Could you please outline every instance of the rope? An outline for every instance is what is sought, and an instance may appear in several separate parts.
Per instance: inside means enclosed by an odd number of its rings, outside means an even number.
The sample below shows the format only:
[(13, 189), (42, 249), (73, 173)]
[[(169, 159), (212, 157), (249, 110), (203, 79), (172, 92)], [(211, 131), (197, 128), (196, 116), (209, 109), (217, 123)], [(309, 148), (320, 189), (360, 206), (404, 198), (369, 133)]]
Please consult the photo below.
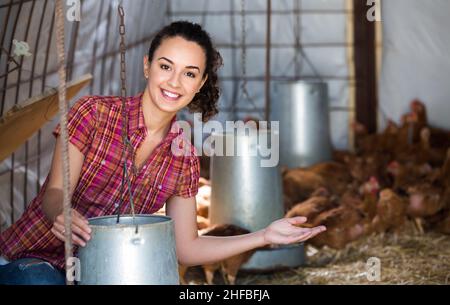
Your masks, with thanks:
[(68, 147), (68, 134), (67, 123), (68, 107), (66, 101), (66, 81), (64, 35), (64, 16), (62, 0), (55, 0), (56, 32), (56, 40), (58, 63), (59, 87), (58, 86), (59, 96), (59, 105), (62, 147), (61, 147), (63, 166), (63, 206), (64, 220), (65, 253), (66, 275), (66, 285), (73, 285), (73, 281), (68, 281), (68, 273), (71, 266), (68, 265), (69, 260), (72, 256), (72, 234), (71, 223), (72, 225), (71, 208), (70, 181)]

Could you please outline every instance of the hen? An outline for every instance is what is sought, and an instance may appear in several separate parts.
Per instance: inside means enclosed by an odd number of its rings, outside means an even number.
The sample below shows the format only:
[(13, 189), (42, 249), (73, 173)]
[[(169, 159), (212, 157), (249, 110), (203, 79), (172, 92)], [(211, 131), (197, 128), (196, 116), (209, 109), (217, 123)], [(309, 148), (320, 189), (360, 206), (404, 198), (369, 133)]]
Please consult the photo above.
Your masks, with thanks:
[(289, 210), (292, 206), (287, 204), (294, 204), (308, 199), (315, 190), (321, 187), (325, 187), (326, 185), (325, 180), (319, 175), (313, 172), (300, 168), (290, 170), (286, 170), (283, 175), (283, 190), (286, 197), (285, 204), (285, 211)]
[(341, 249), (348, 243), (357, 239), (365, 234), (365, 229), (364, 224), (366, 220), (363, 214), (356, 209), (346, 206), (339, 206), (339, 207), (326, 211), (318, 215), (314, 220), (312, 224), (313, 226), (326, 225), (327, 230), (316, 236), (309, 241), (313, 246), (318, 247), (327, 246), (334, 249)]
[(289, 218), (297, 216), (303, 216), (307, 218), (308, 222), (312, 222), (316, 216), (324, 211), (336, 206), (336, 205), (329, 197), (329, 195), (326, 190), (322, 188), (314, 193), (319, 193), (318, 191), (322, 190), (323, 194), (313, 194), (310, 198), (303, 202), (299, 203), (294, 206), (286, 213), (285, 217)]
[(384, 232), (389, 230), (393, 230), (398, 231), (399, 228), (402, 227), (406, 220), (407, 200), (403, 198), (398, 195), (391, 189), (383, 189), (380, 193), (378, 202), (377, 203), (377, 214), (374, 218), (372, 222), (374, 229), (378, 232)]
[[(210, 264), (202, 265), (205, 274), (206, 280), (208, 284), (212, 284), (215, 272), (220, 269), (220, 271), (228, 283), (232, 285), (236, 282), (236, 276), (240, 268), (244, 263), (248, 261), (255, 251), (256, 250), (251, 250), (240, 254), (233, 256), (222, 261)], [(202, 235), (207, 236), (233, 236), (251, 233), (247, 230), (234, 225), (228, 224), (224, 224), (222, 225), (217, 225), (211, 228), (206, 230)]]
[(414, 218), (415, 222), (420, 233), (423, 234), (424, 232), (422, 221), (423, 218), (431, 216), (436, 214), (443, 209), (446, 205), (446, 198), (444, 198), (440, 188), (432, 185), (428, 183), (424, 183), (408, 188), (409, 198), (409, 204), (407, 208), (407, 214)]

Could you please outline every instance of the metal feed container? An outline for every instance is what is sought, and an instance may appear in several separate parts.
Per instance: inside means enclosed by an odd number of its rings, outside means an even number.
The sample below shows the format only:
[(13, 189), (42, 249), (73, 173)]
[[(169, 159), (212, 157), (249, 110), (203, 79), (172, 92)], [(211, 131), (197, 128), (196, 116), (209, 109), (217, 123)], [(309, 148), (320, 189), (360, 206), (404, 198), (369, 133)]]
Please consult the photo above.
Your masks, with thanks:
[(105, 285), (179, 285), (178, 263), (176, 254), (173, 222), (170, 217), (149, 215), (136, 215), (135, 220), (129, 215), (120, 216), (120, 221), (117, 225), (117, 216), (111, 216), (98, 217), (89, 219), (89, 224), (92, 230), (91, 237), (86, 246), (79, 248), (78, 256), (80, 260), (81, 276), (80, 285), (91, 285), (96, 284)]
[(290, 168), (301, 167), (306, 167), (324, 161), (331, 160), (332, 156), (332, 149), (330, 137), (329, 122), (328, 95), (328, 88), (326, 83), (318, 82), (295, 81), (293, 82), (279, 82), (274, 85), (273, 96), (273, 105), (271, 113), (271, 120), (280, 121), (280, 145), (282, 149), (280, 152), (280, 164)]
[[(230, 145), (243, 148), (240, 155), (230, 156), (217, 155), (217, 150), (211, 159), (211, 203), (209, 213), (210, 224), (233, 224), (253, 232), (265, 228), (274, 221), (284, 217), (284, 210), (283, 206), (281, 176), (278, 164), (272, 167), (262, 167), (261, 162), (264, 154), (251, 154), (252, 149), (260, 150), (261, 143), (256, 135), (239, 135), (235, 133), (212, 134), (213, 140), (223, 144), (224, 152)], [(280, 268), (301, 266), (304, 262), (304, 244), (296, 244), (269, 250), (265, 249), (256, 251), (247, 263), (241, 266), (242, 270), (261, 271), (267, 271)], [(267, 139), (268, 147), (274, 145), (273, 153), (278, 153), (278, 131), (258, 131), (262, 137)], [(269, 141), (273, 138), (274, 142)]]
[[(256, 231), (265, 227), (275, 220), (283, 217), (282, 188), (280, 171), (278, 166), (268, 167), (262, 167), (261, 162), (268, 159), (261, 156), (257, 133), (241, 134), (234, 132), (212, 134), (216, 148), (218, 143), (223, 143), (223, 152), (234, 150), (234, 155), (222, 153), (216, 149), (211, 159), (211, 204), (209, 214), (210, 224), (234, 224), (251, 231)], [(259, 136), (267, 138), (268, 148), (272, 145), (270, 138), (279, 136), (268, 131), (258, 130)]]

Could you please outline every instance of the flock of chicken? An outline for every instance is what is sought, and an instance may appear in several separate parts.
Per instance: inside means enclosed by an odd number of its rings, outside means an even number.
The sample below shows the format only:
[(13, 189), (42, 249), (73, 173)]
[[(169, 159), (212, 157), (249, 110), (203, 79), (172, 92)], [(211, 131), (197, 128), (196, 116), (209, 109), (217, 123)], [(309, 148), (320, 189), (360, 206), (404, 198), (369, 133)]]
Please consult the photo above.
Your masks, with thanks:
[[(426, 230), (436, 230), (445, 234), (450, 234), (450, 132), (428, 126), (425, 104), (416, 100), (411, 103), (411, 111), (402, 117), (402, 123), (399, 127), (391, 120), (381, 134), (369, 134), (364, 126), (357, 123), (353, 125), (356, 137), (356, 152), (342, 151), (335, 151), (333, 155), (334, 160), (314, 165), (308, 168), (283, 169), (282, 174), (286, 217), (306, 216), (309, 221), (301, 226), (309, 227), (325, 225), (328, 229), (307, 242), (316, 247), (327, 246), (336, 249), (342, 249), (348, 243), (367, 235), (384, 232), (393, 232), (397, 234), (408, 223), (413, 223), (420, 235)], [(245, 234), (249, 232), (232, 225), (209, 226), (208, 216), (211, 188), (208, 180), (201, 178), (199, 192), (197, 196), (197, 221), (200, 234), (222, 236)], [(203, 266), (207, 282), (211, 285), (215, 271), (220, 269), (228, 283), (233, 284), (240, 266), (254, 253), (250, 251), (216, 264)], [(185, 271), (182, 267), (180, 273), (182, 280)]]

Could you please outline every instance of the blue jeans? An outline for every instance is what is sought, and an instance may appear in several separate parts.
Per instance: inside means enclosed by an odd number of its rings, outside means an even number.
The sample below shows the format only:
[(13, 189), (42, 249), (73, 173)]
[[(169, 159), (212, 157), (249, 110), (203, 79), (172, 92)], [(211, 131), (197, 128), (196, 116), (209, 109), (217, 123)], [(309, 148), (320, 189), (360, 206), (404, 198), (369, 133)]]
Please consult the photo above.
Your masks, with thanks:
[(65, 272), (60, 270), (43, 260), (35, 258), (23, 258), (11, 262), (5, 265), (0, 266), (0, 285), (65, 285)]

